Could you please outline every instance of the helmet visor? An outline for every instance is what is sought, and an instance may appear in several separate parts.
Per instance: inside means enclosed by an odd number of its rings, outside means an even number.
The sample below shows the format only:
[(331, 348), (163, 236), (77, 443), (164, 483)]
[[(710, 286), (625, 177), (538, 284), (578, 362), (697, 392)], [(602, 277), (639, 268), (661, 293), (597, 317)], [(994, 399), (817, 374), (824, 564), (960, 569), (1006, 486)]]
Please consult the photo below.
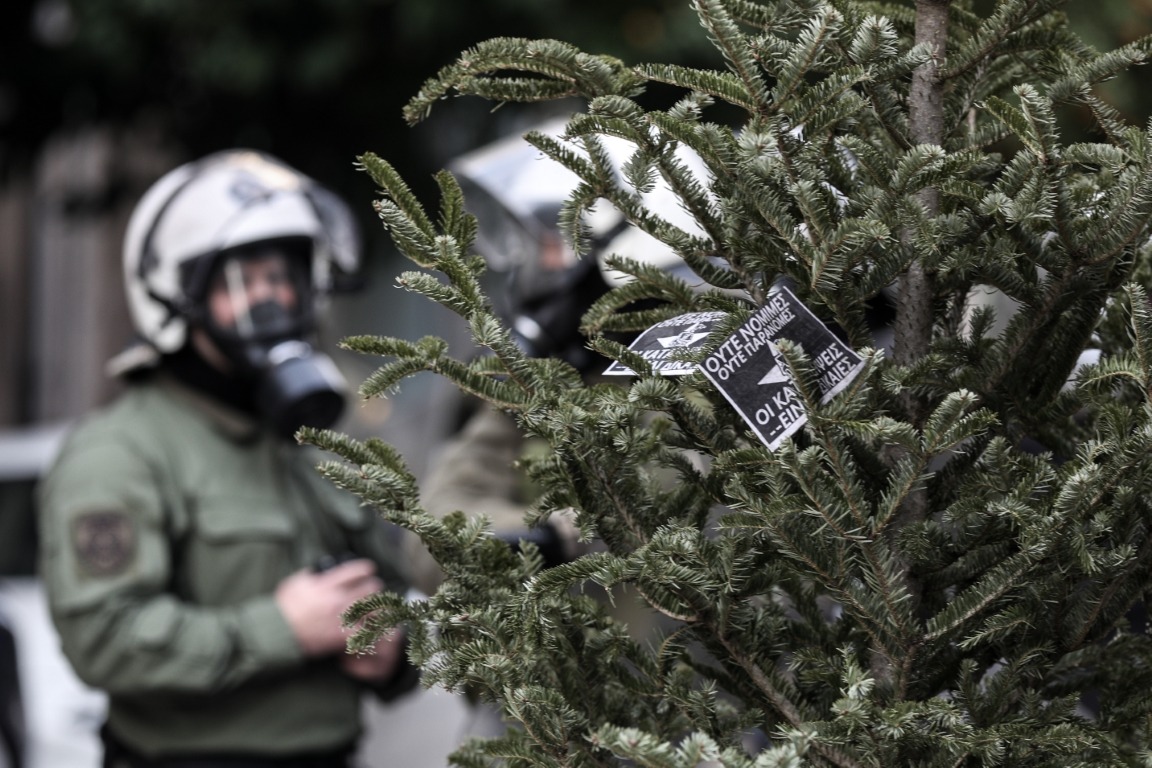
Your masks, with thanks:
[(214, 258), (205, 278), (201, 295), (201, 312), (205, 325), (217, 335), (247, 342), (272, 342), (289, 338), (299, 338), (311, 329), (310, 242), (305, 239), (281, 239), (224, 250)]

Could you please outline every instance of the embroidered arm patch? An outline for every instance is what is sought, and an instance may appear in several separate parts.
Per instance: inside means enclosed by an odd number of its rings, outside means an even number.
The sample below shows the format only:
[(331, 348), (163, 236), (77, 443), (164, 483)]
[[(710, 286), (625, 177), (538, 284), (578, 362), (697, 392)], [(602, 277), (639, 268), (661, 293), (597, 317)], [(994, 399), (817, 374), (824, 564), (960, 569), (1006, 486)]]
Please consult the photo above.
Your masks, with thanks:
[(74, 520), (72, 528), (72, 543), (79, 564), (88, 573), (95, 576), (112, 576), (122, 573), (134, 559), (136, 544), (133, 526), (127, 514), (119, 511), (87, 512)]

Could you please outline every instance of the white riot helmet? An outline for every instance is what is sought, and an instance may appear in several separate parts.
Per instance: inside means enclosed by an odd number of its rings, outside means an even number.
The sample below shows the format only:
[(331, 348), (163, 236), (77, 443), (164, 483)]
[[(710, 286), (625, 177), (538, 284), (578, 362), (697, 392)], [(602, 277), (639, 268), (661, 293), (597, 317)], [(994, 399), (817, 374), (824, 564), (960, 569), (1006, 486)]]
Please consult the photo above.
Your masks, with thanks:
[(161, 353), (175, 352), (185, 343), (188, 323), (201, 311), (196, 294), (213, 260), (225, 250), (266, 241), (302, 237), (311, 243), (310, 281), (313, 300), (321, 299), (331, 289), (335, 272), (352, 273), (358, 268), (360, 243), (352, 215), (340, 198), (296, 170), (269, 155), (250, 150), (227, 150), (178, 167), (161, 178), (142, 197), (130, 219), (124, 244), (123, 263), (128, 303), (134, 327), (147, 342)]
[[(581, 181), (571, 170), (549, 158), (518, 134), (499, 140), (461, 156), (449, 164), (449, 170), (460, 180), (468, 208), (479, 219), (476, 246), (493, 273), (508, 276), (503, 308), (517, 341), (530, 356), (559, 356), (579, 368), (594, 361), (577, 329), (583, 313), (600, 294), (632, 278), (607, 267), (605, 259), (614, 252), (699, 282), (671, 247), (629, 223), (620, 212), (603, 200), (585, 213), (583, 222), (591, 239), (591, 258), (581, 260), (561, 236), (558, 218), (562, 206)], [(686, 231), (700, 233), (700, 227), (683, 208), (667, 184), (659, 182), (640, 196), (646, 205)], [(630, 141), (614, 136), (600, 136), (601, 144), (619, 170), (638, 149)], [(564, 141), (567, 118), (552, 118), (530, 127), (534, 131)], [(700, 157), (681, 146), (678, 157), (703, 181), (709, 177)], [(577, 144), (569, 142), (569, 149), (584, 154)]]
[[(163, 177), (144, 194), (130, 219), (124, 247), (124, 272), (129, 307), (134, 326), (150, 349), (129, 351), (109, 365), (118, 374), (156, 362), (157, 354), (177, 353), (185, 344), (190, 326), (203, 329), (227, 361), (233, 375), (250, 381), (263, 416), (279, 432), (289, 437), (301, 426), (331, 426), (343, 410), (346, 383), (330, 359), (311, 347), (317, 306), (333, 287), (337, 273), (352, 274), (358, 266), (360, 242), (351, 212), (337, 196), (274, 157), (251, 150), (229, 150), (180, 166)], [(275, 297), (254, 286), (281, 285)], [(222, 314), (229, 318), (224, 325), (216, 318)]]

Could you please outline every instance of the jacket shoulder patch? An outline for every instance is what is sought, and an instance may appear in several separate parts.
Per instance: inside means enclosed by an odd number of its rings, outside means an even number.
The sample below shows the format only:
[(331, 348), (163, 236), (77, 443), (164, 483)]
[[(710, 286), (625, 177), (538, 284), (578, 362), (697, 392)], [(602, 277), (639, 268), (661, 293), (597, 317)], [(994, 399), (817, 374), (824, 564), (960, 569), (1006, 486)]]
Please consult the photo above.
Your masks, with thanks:
[(84, 570), (93, 576), (112, 576), (122, 573), (134, 559), (136, 546), (135, 535), (132, 523), (127, 514), (119, 511), (96, 511), (85, 513), (74, 520), (72, 527), (72, 544), (79, 563)]

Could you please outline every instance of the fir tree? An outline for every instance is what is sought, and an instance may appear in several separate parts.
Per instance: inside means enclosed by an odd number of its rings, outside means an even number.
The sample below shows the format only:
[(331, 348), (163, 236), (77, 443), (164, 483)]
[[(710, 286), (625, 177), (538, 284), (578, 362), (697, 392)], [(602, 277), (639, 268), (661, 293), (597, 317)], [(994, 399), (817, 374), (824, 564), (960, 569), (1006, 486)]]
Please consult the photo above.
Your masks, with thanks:
[[(583, 318), (592, 346), (638, 373), (618, 384), (587, 385), (564, 362), (524, 357), (480, 290), (483, 262), (471, 252), (477, 227), (452, 176), (439, 174), (439, 213), (430, 217), (384, 158), (368, 153), (360, 161), (383, 192), (375, 207), (396, 244), (417, 266), (400, 283), (461, 314), (489, 356), (454, 360), (439, 339), (350, 338), (347, 347), (387, 360), (361, 387), (364, 397), (382, 396), (416, 371), (433, 371), (514, 415), (522, 430), (551, 446), (525, 469), (544, 491), (528, 517), (571, 508), (582, 532), (604, 550), (546, 570), (531, 545), (516, 554), (463, 513), (439, 522), (421, 509), (416, 479), (389, 445), (318, 431), (303, 436), (341, 456), (322, 470), (424, 541), (448, 574), (442, 589), (421, 604), (384, 594), (361, 604), (349, 618), (368, 620), (354, 644), (401, 620), (413, 629), (410, 653), (429, 683), (496, 701), (515, 726), (499, 739), (467, 745), (454, 757), (459, 765), (562, 766), (1051, 766), (1152, 765), (1152, 646), (1141, 617), (1152, 574), (1152, 309), (1145, 288), (1152, 195), (1152, 133), (1129, 124), (1097, 96), (1096, 84), (1146, 59), (1149, 41), (1099, 54), (1071, 32), (1055, 0), (1003, 0), (994, 4), (920, 0), (913, 6), (833, 0), (694, 0), (701, 24), (726, 63), (718, 72), (661, 64), (631, 65), (550, 40), (495, 39), (478, 45), (427, 82), (405, 111), (413, 123), (452, 93), (520, 103), (579, 96), (588, 108), (571, 119), (565, 141), (534, 134), (528, 140), (583, 179), (561, 217), (574, 243), (587, 244), (580, 214), (601, 197), (678, 253), (706, 285), (704, 290), (617, 253), (612, 264), (637, 278), (601, 299)], [(703, 355), (761, 306), (780, 277), (788, 278), (800, 299), (863, 356), (863, 370), (846, 389), (824, 403), (812, 361), (797, 344), (779, 344), (807, 418), (804, 428), (770, 451), (703, 374), (668, 378), (606, 336), (694, 310), (726, 313)], [(592, 595), (624, 585), (634, 589), (669, 628), (658, 643), (639, 642)], [(660, 177), (700, 223), (698, 233), (677, 228), (636, 194)], [(896, 297), (895, 343), (890, 355), (872, 348), (865, 309), (887, 290)], [(651, 83), (672, 84), (684, 93), (671, 109), (644, 109), (637, 99)], [(629, 139), (636, 151), (621, 176), (606, 159), (602, 136)], [(1095, 141), (1066, 141), (1060, 120), (1070, 114), (1092, 116)], [(971, 300), (982, 287), (993, 287), (1018, 308), (1006, 314)], [(702, 180), (677, 160), (679, 145), (695, 151), (708, 167)], [(720, 102), (744, 115), (735, 127), (708, 119)], [(1089, 346), (1102, 351), (1098, 365), (1076, 367)]]

